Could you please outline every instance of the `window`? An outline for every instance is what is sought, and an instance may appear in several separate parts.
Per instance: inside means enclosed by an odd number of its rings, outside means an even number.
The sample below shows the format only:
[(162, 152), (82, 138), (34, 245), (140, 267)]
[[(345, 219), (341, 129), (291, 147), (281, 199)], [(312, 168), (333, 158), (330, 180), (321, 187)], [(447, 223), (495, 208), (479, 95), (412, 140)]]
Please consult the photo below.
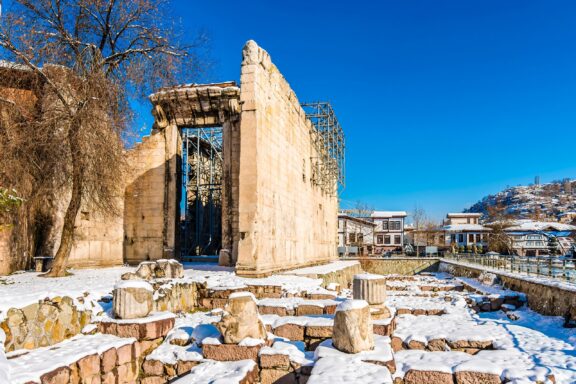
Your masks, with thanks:
[(462, 234), (458, 234), (458, 241), (459, 243), (463, 243), (464, 241), (464, 235)]
[(467, 218), (467, 224), (471, 224), (471, 218)]
[(389, 235), (385, 235), (387, 236), (384, 236), (384, 244), (390, 244), (391, 238)]
[(481, 234), (476, 234), (476, 243), (480, 243), (481, 241)]
[(399, 221), (390, 221), (389, 228), (391, 230), (400, 230), (401, 228), (401, 222)]
[(394, 243), (398, 245), (402, 244), (401, 243), (401, 236), (399, 235), (395, 235), (394, 238)]
[(451, 243), (455, 243), (456, 241), (456, 236), (455, 234), (451, 234)]
[(474, 234), (469, 234), (468, 237), (468, 243), (474, 243)]
[(357, 242), (359, 243), (363, 243), (363, 235), (364, 234), (360, 233), (358, 234), (357, 235)]
[(382, 221), (382, 226), (383, 230), (387, 230), (389, 229), (389, 225), (388, 221)]
[(377, 235), (377, 244), (382, 244), (383, 242), (383, 235)]
[(356, 241), (356, 234), (354, 233), (350, 233), (349, 236), (349, 242), (351, 243), (355, 243)]

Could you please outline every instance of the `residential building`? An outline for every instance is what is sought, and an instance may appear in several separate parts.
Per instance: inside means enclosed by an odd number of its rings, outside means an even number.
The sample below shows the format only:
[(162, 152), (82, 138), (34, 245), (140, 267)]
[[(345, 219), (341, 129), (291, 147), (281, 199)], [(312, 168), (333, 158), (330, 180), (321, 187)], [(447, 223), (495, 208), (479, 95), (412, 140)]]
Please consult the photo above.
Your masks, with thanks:
[(442, 228), (444, 232), (444, 241), (446, 245), (452, 248), (456, 247), (464, 247), (468, 248), (479, 245), (483, 247), (487, 247), (488, 237), (491, 229), (480, 224), (479, 222), (481, 215), (480, 213), (448, 213)]
[(514, 251), (517, 254), (521, 256), (537, 256), (550, 254), (549, 243), (551, 237), (555, 237), (558, 242), (558, 251), (561, 255), (571, 254), (574, 248), (574, 240), (571, 235), (576, 231), (576, 226), (562, 223), (527, 220), (517, 220), (512, 222), (511, 226), (505, 229), (506, 233), (511, 237)]
[(391, 251), (402, 251), (404, 243), (404, 224), (407, 213), (404, 211), (374, 211), (371, 215), (371, 219), (376, 225), (374, 232), (374, 253), (378, 255)]
[(338, 217), (338, 251), (340, 256), (368, 255), (373, 253), (374, 231), (376, 224), (371, 221), (361, 218), (351, 216), (345, 213), (340, 213)]

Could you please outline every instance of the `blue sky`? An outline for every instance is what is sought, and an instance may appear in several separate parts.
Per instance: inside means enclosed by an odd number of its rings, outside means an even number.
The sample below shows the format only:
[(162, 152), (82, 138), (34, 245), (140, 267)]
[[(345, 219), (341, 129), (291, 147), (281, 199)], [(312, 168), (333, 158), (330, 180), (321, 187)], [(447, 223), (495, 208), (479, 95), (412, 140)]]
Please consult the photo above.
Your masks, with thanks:
[(460, 211), (486, 194), (495, 192), (509, 185), (532, 182), (535, 175), (540, 175), (543, 182), (558, 178), (576, 177), (576, 155), (573, 149), (576, 131), (576, 1), (491, 0), (299, 1), (174, 1), (174, 13), (191, 32), (203, 27), (211, 36), (210, 56), (216, 62), (204, 81), (238, 80), (242, 47), (247, 40), (254, 39), (268, 51), (301, 100), (330, 100), (347, 135), (347, 184), (342, 196), (343, 206), (349, 206), (359, 199), (379, 209), (410, 211), (418, 203), (433, 217), (440, 218), (448, 211)]

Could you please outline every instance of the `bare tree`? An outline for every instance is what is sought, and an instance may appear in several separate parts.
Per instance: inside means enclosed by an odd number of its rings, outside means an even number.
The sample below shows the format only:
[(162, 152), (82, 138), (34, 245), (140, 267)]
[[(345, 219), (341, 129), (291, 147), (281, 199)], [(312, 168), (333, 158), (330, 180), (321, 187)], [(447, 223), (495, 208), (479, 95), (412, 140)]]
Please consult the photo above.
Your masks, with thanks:
[(412, 215), (414, 230), (414, 234), (413, 238), (416, 248), (416, 255), (419, 256), (420, 243), (423, 238), (426, 242), (426, 236), (424, 233), (427, 223), (428, 219), (424, 208), (416, 204), (413, 210)]
[[(109, 215), (116, 214), (116, 199), (121, 192), (124, 163), (122, 136), (132, 116), (129, 99), (176, 80), (175, 76), (199, 69), (194, 50), (204, 41), (188, 45), (182, 44), (174, 26), (168, 22), (164, 12), (167, 1), (161, 0), (117, 1), (113, 0), (14, 0), (11, 9), (5, 10), (0, 28), (0, 51), (11, 60), (23, 66), (39, 80), (43, 97), (40, 119), (21, 119), (22, 123), (44, 131), (44, 140), (30, 145), (45, 146), (45, 156), (39, 159), (39, 169), (48, 168), (50, 190), (68, 191), (69, 201), (65, 212), (59, 246), (49, 276), (62, 276), (66, 274), (66, 265), (74, 241), (74, 223), (82, 204)], [(15, 154), (16, 161), (28, 161), (27, 157)], [(10, 146), (15, 152), (18, 147)]]

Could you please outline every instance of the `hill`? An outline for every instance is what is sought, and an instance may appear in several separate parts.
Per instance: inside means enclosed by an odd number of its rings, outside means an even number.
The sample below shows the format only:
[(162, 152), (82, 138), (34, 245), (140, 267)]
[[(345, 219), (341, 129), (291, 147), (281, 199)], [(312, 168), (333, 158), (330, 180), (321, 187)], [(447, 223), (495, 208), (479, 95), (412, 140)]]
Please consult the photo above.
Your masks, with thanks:
[(510, 187), (500, 192), (487, 196), (464, 211), (467, 212), (482, 213), (486, 220), (498, 219), (504, 216), (511, 219), (527, 219), (556, 221), (561, 220), (572, 221), (565, 218), (567, 213), (576, 212), (576, 180), (565, 179), (561, 181), (556, 181), (546, 184)]

